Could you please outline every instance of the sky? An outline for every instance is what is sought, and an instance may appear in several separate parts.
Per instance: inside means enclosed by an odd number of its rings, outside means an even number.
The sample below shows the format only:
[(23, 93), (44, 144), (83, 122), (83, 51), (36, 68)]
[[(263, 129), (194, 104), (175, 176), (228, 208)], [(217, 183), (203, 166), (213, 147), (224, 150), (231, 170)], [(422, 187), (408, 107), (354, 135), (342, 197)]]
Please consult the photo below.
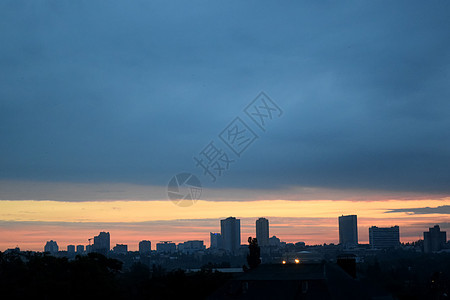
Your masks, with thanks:
[[(141, 239), (152, 240), (153, 246), (160, 240), (184, 241), (190, 239), (202, 239), (209, 246), (209, 232), (220, 232), (220, 219), (232, 216), (242, 219), (242, 243), (255, 234), (254, 221), (260, 217), (268, 217), (271, 233), (288, 242), (304, 241), (310, 244), (338, 243), (337, 217), (343, 214), (358, 214), (359, 242), (368, 243), (368, 227), (400, 225), (401, 242), (418, 240), (428, 228), (438, 223), (443, 230), (450, 230), (450, 48), (450, 2), (425, 3), (420, 1), (321, 1), (288, 1), (281, 3), (266, 1), (133, 1), (0, 1), (0, 251), (13, 247), (42, 251), (45, 241), (53, 239), (63, 248), (70, 244), (84, 244), (100, 231), (110, 231), (112, 244), (125, 242), (134, 251)], [(192, 173), (201, 183), (201, 197), (192, 206), (181, 207), (170, 200), (167, 187), (174, 175)], [(223, 169), (203, 168), (214, 149)]]

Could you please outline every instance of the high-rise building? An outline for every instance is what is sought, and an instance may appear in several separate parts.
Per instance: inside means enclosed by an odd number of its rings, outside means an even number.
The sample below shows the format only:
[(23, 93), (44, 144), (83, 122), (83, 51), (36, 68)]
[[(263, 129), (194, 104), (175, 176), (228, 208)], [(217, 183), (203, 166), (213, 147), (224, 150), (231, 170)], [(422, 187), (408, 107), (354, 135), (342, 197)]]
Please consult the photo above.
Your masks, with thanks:
[(446, 243), (446, 232), (444, 231), (440, 231), (440, 229), (439, 225), (435, 225), (435, 226), (431, 228), (430, 227), (428, 232), (424, 232), (424, 252), (428, 253), (433, 252), (439, 251), (444, 248), (444, 247)]
[(156, 244), (156, 251), (160, 253), (175, 253), (176, 251), (176, 244), (171, 242), (172, 241), (161, 241), (161, 242)]
[(77, 244), (76, 249), (77, 254), (81, 254), (80, 255), (84, 253), (84, 245), (78, 245)]
[(141, 240), (143, 241), (139, 242), (139, 253), (142, 255), (147, 255), (151, 253), (151, 241), (145, 240)]
[(116, 245), (113, 249), (113, 251), (115, 254), (126, 255), (128, 251), (128, 249), (127, 245), (123, 244), (116, 244)]
[(349, 215), (345, 216), (343, 215), (339, 217), (339, 242), (342, 246), (347, 247), (356, 247), (358, 244), (357, 218), (357, 216), (355, 215)]
[(220, 233), (214, 233), (210, 232), (210, 249), (215, 249), (215, 250), (223, 248), (222, 237)]
[(268, 246), (269, 244), (269, 221), (265, 218), (259, 218), (256, 222), (256, 236), (259, 246)]
[(223, 245), (223, 249), (232, 253), (237, 253), (240, 247), (241, 236), (240, 235), (240, 220), (234, 217), (230, 217), (224, 220), (221, 220), (221, 233)]
[(110, 249), (110, 236), (109, 232), (100, 232), (99, 235), (94, 237), (94, 243), (93, 243), (91, 251), (94, 252), (100, 253), (106, 255), (109, 253)]
[(373, 226), (369, 228), (369, 243), (372, 249), (373, 247), (378, 249), (383, 248), (394, 248), (400, 246), (399, 227), (400, 226), (396, 226), (384, 228)]
[(58, 253), (59, 249), (58, 245), (57, 245), (56, 241), (50, 240), (51, 241), (47, 241), (45, 246), (44, 247), (44, 252), (47, 252), (51, 254), (55, 254)]
[(74, 254), (75, 252), (75, 246), (73, 245), (68, 245), (67, 248), (67, 253), (70, 254)]

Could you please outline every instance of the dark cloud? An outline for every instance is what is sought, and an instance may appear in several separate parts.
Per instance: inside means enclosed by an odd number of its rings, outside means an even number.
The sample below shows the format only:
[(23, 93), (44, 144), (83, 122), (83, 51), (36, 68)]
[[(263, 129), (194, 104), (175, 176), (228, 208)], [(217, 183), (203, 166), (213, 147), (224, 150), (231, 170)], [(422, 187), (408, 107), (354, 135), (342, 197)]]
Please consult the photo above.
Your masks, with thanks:
[(387, 211), (385, 212), (388, 213), (393, 213), (404, 212), (408, 214), (450, 214), (450, 205), (442, 205), (444, 206), (432, 207), (413, 208), (405, 209), (395, 209)]
[(203, 184), (218, 187), (279, 188), (292, 185), (307, 186), (449, 193), (450, 177), (450, 88), (448, 84), (450, 65), (450, 16), (449, 3), (430, 4), (417, 1), (400, 2), (303, 4), (291, 3), (284, 6), (267, 3), (158, 2), (125, 4), (120, 2), (61, 1), (50, 2), (3, 1), (0, 5), (0, 121), (0, 178), (8, 180), (34, 180), (88, 182), (123, 182), (136, 184), (165, 185), (173, 174), (183, 171), (201, 173), (192, 158), (220, 133), (225, 126), (263, 89), (284, 109), (284, 115), (273, 123), (230, 169), (214, 185), (202, 175)]

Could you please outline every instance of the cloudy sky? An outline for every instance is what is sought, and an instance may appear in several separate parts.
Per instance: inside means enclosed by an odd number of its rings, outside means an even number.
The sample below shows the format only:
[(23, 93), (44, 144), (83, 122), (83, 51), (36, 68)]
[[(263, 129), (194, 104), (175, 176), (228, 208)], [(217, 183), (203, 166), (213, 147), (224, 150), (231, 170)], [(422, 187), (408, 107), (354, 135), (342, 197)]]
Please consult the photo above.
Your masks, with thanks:
[[(357, 213), (360, 227), (360, 241), (367, 242), (367, 227), (400, 225), (402, 241), (417, 240), (426, 228), (436, 223), (450, 231), (450, 2), (429, 3), (418, 1), (285, 2), (281, 4), (267, 1), (136, 1), (131, 4), (121, 1), (1, 1), (0, 8), (0, 250), (18, 245), (26, 249), (40, 250), (47, 239), (56, 239), (61, 246), (84, 243), (100, 230), (111, 231), (113, 242), (127, 242), (133, 250), (140, 239), (181, 241), (187, 237), (208, 240), (209, 231), (219, 231), (219, 219), (232, 215), (243, 219), (243, 241), (254, 232), (253, 224), (257, 217), (265, 216), (272, 220), (271, 233), (287, 241), (305, 241), (310, 243), (337, 242), (337, 215)], [(203, 188), (201, 200), (189, 207), (177, 207), (167, 198), (167, 185), (172, 176), (186, 171), (198, 176)], [(233, 161), (214, 182), (194, 160), (212, 142)], [(220, 137), (237, 116), (257, 138), (237, 157)], [(245, 109), (263, 91), (279, 109), (263, 130), (245, 113)]]

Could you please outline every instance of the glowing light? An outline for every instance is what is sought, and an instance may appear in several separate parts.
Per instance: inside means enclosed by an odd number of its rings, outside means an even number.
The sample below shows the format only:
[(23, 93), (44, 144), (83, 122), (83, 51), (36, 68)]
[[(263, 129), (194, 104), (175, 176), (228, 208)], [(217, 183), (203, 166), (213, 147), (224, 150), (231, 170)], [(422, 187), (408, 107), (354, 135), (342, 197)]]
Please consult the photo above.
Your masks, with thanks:
[(284, 260), (283, 259), (282, 264), (286, 264), (286, 261)]
[(299, 259), (295, 259), (295, 263), (298, 264), (300, 263), (300, 260)]

